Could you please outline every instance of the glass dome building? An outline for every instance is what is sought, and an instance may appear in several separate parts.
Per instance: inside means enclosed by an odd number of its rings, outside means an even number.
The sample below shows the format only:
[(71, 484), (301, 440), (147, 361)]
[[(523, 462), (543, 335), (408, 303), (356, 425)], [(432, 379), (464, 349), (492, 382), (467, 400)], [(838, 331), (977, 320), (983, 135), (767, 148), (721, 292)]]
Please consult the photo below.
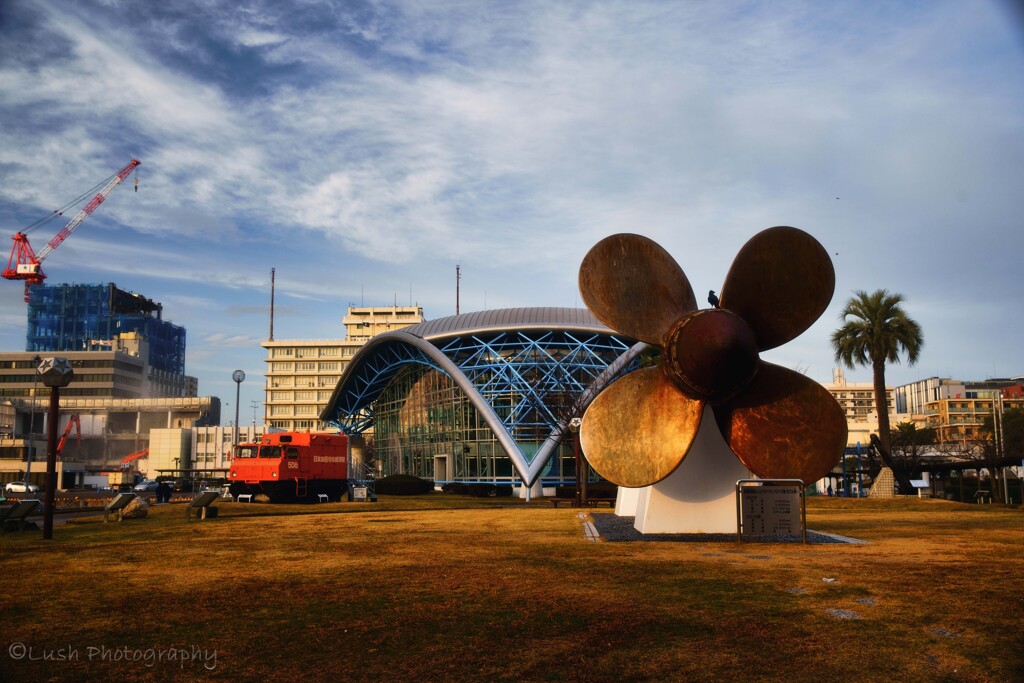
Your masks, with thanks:
[(351, 360), (320, 417), (348, 435), (365, 435), (383, 476), (401, 473), (434, 480), (437, 485), (452, 482), (569, 484), (575, 480), (575, 457), (569, 425), (609, 381), (637, 366), (644, 346), (603, 326), (584, 308), (513, 308), (470, 313), (433, 320), (371, 338)]

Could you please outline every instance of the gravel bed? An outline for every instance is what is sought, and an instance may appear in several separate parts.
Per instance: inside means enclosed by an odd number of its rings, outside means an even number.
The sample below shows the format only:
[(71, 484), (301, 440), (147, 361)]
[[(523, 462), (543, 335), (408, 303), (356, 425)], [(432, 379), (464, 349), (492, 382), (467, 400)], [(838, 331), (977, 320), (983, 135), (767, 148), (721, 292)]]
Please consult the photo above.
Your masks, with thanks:
[[(634, 528), (635, 516), (618, 516), (613, 513), (604, 513), (592, 512), (591, 517), (594, 526), (606, 542), (632, 542), (639, 541), (662, 542), (736, 542), (737, 538), (735, 533), (697, 534), (690, 533), (668, 534), (643, 534)], [(745, 539), (744, 542), (801, 542), (801, 535), (779, 535)], [(823, 534), (807, 531), (807, 540), (809, 544), (825, 544), (841, 543), (845, 541)]]

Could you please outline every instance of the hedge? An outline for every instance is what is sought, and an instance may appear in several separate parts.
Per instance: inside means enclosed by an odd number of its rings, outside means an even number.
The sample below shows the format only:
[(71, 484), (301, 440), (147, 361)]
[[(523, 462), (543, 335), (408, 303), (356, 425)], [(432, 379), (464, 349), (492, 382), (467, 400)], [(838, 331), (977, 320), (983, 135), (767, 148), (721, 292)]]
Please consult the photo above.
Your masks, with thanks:
[(394, 495), (420, 495), (434, 491), (434, 482), (411, 475), (401, 474), (395, 474), (375, 480), (374, 489), (377, 494)]

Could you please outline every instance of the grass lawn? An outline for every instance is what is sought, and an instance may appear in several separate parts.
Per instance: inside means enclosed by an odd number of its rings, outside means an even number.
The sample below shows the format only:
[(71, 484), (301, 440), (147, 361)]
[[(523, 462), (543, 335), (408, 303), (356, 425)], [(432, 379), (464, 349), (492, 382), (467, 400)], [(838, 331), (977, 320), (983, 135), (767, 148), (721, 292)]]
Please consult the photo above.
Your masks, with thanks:
[(507, 499), (485, 500), (437, 494), (413, 498), (382, 497), (379, 503), (278, 506), (222, 503), (217, 519), (186, 522), (182, 504), (155, 507), (147, 519), (59, 525), (51, 542), (36, 532), (0, 536), (0, 680), (264, 681), (345, 680), (405, 681), (868, 680), (1024, 681), (1024, 510), (926, 500), (808, 499), (809, 528), (863, 539), (867, 544), (610, 543), (585, 541), (577, 510)]

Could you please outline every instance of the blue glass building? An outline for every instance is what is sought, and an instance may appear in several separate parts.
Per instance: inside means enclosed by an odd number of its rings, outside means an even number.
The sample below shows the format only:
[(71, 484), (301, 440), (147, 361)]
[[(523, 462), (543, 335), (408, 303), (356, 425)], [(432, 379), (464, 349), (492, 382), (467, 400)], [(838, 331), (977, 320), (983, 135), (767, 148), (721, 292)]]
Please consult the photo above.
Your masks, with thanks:
[(186, 330), (162, 319), (162, 305), (140, 295), (119, 289), (112, 284), (74, 284), (42, 285), (33, 287), (28, 305), (26, 351), (43, 353), (50, 352), (117, 350), (117, 337), (125, 333), (136, 333), (145, 338), (148, 344), (148, 365), (156, 370), (177, 375), (185, 375)]

